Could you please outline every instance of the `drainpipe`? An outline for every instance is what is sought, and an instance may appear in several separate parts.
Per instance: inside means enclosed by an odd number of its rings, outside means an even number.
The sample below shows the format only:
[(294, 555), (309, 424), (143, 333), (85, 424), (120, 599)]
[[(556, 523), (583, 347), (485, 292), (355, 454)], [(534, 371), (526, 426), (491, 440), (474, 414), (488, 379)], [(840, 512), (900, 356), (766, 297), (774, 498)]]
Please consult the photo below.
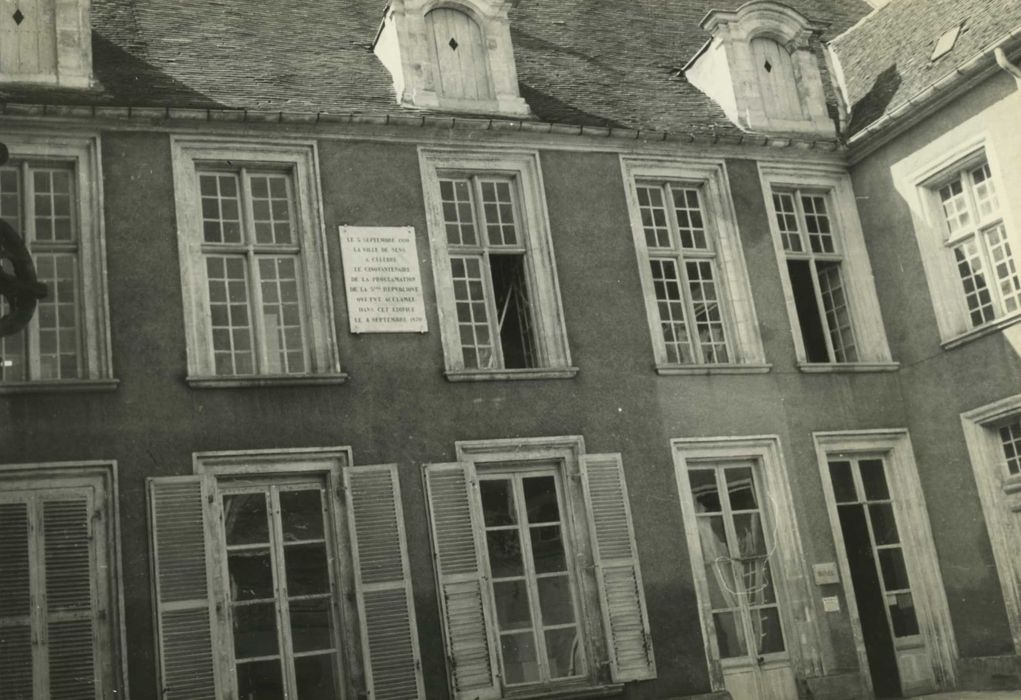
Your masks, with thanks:
[(1012, 75), (1018, 83), (1019, 87), (1021, 87), (1021, 67), (1010, 62), (1005, 53), (1001, 47), (996, 47), (994, 50), (994, 54), (997, 64), (1005, 71)]

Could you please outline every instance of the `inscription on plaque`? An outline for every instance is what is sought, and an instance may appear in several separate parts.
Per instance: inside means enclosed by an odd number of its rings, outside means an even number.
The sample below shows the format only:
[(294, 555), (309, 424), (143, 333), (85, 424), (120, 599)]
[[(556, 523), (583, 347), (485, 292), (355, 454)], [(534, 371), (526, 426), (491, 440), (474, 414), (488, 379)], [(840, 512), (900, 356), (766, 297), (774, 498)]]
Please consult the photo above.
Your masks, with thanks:
[(427, 326), (414, 227), (365, 227), (341, 226), (339, 230), (351, 333), (427, 332)]

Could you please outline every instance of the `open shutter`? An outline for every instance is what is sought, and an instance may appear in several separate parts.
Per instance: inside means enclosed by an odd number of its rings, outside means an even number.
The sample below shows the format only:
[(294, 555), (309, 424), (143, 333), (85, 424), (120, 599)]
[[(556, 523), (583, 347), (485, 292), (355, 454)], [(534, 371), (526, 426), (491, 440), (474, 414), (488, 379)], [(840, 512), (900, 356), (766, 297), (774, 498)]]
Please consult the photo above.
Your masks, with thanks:
[(218, 700), (214, 659), (213, 637), (207, 557), (205, 501), (207, 496), (201, 476), (150, 478), (148, 484), (153, 571), (155, 594), (161, 693), (162, 700)]
[(593, 545), (593, 552), (612, 677), (617, 682), (655, 678), (656, 671), (645, 601), (622, 462), (619, 454), (598, 454), (584, 456), (581, 462), (581, 472)]
[(498, 695), (495, 660), (489, 638), (484, 593), (485, 584), (476, 543), (471, 503), (475, 469), (469, 464), (445, 463), (425, 465), (425, 479), (429, 505), (434, 559), (437, 574), (451, 683), (457, 698), (482, 698)]
[(425, 697), (420, 658), (413, 595), (402, 510), (397, 465), (387, 464), (344, 468), (344, 472), (358, 608), (360, 620), (368, 698), (378, 700), (402, 700)]

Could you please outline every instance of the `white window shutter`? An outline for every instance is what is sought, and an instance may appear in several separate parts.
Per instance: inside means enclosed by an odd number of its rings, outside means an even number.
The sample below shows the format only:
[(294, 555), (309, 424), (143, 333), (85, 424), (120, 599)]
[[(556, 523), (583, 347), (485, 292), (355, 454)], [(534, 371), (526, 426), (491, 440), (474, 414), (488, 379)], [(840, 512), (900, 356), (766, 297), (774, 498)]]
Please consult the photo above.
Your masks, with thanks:
[(207, 569), (206, 500), (212, 497), (200, 476), (148, 478), (150, 519), (161, 691), (162, 700), (218, 700), (214, 653), (210, 584)]
[(448, 671), (456, 698), (466, 700), (499, 696), (494, 649), (490, 642), (488, 614), (485, 599), (484, 569), (480, 562), (472, 511), (472, 504), (475, 473), (473, 465), (460, 463), (425, 464), (425, 479), (428, 498), (434, 559), (440, 592), (441, 610), (447, 647)]
[(593, 547), (593, 553), (612, 677), (615, 682), (622, 682), (655, 678), (656, 671), (644, 594), (622, 462), (619, 454), (585, 455), (581, 461), (581, 470)]
[(344, 475), (358, 611), (360, 619), (368, 700), (405, 700), (425, 697), (417, 633), (413, 594), (403, 517), (397, 464), (345, 467)]

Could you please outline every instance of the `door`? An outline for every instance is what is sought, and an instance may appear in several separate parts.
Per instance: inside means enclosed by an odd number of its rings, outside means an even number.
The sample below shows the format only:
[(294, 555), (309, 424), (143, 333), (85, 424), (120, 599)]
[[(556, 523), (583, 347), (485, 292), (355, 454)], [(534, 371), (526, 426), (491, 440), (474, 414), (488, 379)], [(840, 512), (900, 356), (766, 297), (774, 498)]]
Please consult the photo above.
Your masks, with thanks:
[(83, 484), (84, 479), (65, 487), (62, 482), (48, 480), (0, 487), (0, 692), (6, 698), (52, 698), (99, 699), (111, 697), (113, 690), (113, 636), (109, 625), (112, 618), (108, 572), (113, 570), (108, 559), (106, 494), (100, 488)]
[(687, 471), (690, 506), (685, 508), (685, 525), (697, 532), (700, 546), (692, 557), (703, 627), (711, 637), (709, 641), (722, 670), (724, 685), (735, 700), (787, 700), (798, 697), (794, 674), (786, 641), (781, 582), (774, 580), (771, 558), (775, 552), (775, 540), (770, 526), (771, 518), (758, 476), (759, 462), (755, 460), (713, 462), (689, 461)]
[(936, 691), (936, 685), (931, 654), (921, 633), (914, 602), (915, 598), (906, 557), (912, 554), (904, 551), (896, 511), (895, 496), (889, 487), (887, 460), (881, 455), (830, 456), (828, 464), (848, 566), (851, 573), (851, 590), (857, 603), (865, 648), (876, 697), (901, 697)]

